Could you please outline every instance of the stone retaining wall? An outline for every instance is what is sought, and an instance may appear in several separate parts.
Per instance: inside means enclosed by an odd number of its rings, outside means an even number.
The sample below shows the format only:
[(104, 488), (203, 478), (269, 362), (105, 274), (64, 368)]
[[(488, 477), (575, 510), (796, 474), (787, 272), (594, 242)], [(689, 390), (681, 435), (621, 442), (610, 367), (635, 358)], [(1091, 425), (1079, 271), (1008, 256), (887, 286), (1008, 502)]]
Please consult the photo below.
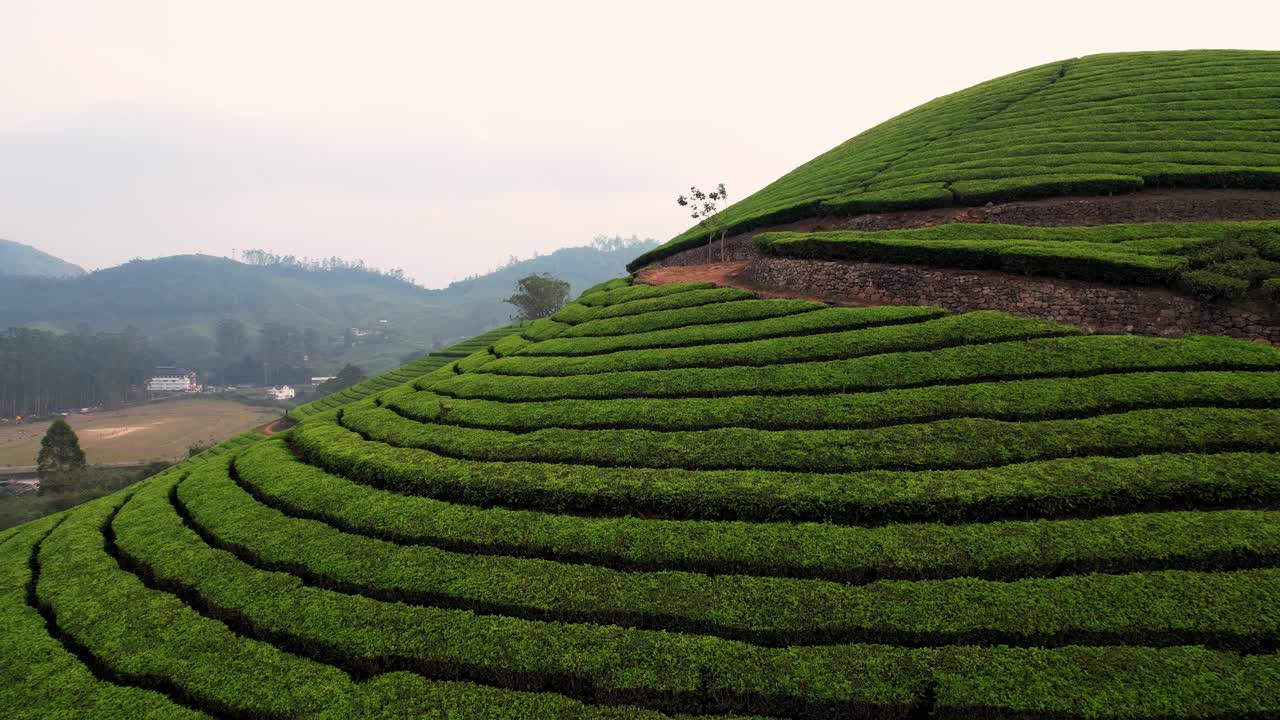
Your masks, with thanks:
[[(1082, 281), (915, 265), (770, 257), (759, 254), (748, 237), (730, 238), (726, 248), (728, 259), (753, 261), (744, 279), (754, 288), (821, 298), (827, 301), (874, 305), (937, 305), (953, 311), (998, 310), (1017, 315), (1061, 321), (1092, 332), (1172, 336), (1188, 334), (1225, 335), (1280, 344), (1280, 309), (1254, 302), (1225, 305), (1203, 303), (1190, 296), (1167, 289), (1135, 286), (1118, 286)], [(719, 246), (708, 253), (706, 246), (686, 251), (659, 262), (663, 266), (688, 266), (720, 261)]]

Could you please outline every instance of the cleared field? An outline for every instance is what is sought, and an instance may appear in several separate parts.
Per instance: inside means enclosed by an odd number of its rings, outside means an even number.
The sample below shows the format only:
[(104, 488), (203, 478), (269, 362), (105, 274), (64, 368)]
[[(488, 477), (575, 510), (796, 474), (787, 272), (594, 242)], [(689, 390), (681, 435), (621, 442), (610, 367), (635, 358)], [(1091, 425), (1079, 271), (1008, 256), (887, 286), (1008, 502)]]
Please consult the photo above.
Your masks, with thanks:
[[(113, 706), (123, 715), (245, 717), (474, 717), (478, 718), (847, 717), (1189, 718), (1274, 716), (1280, 703), (1280, 348), (1220, 338), (1081, 336), (1070, 327), (990, 313), (948, 314), (935, 308), (833, 308), (709, 292), (701, 285), (629, 288), (614, 284), (585, 296), (553, 319), (470, 344), (439, 368), (320, 410), (278, 437), (242, 437), (126, 491), (0, 535), (3, 612), (16, 656), (37, 659), (41, 672), (17, 662), (3, 707), (32, 701), (38, 715)], [(74, 700), (41, 689), (54, 671), (74, 689)]]
[[(1014, 73), (931, 101), (872, 128), (799, 167), (725, 210), (721, 219), (733, 234), (814, 216), (962, 205), (1059, 195), (1130, 192), (1149, 187), (1199, 187), (1273, 189), (1280, 187), (1280, 52), (1234, 50), (1103, 54), (1056, 62)], [(631, 262), (630, 270), (706, 242), (706, 229), (695, 227)]]
[[(137, 406), (116, 410), (70, 415), (65, 418), (76, 432), (90, 464), (113, 464), (181, 459), (187, 457), (187, 450), (192, 444), (211, 445), (278, 417), (279, 410), (249, 406), (237, 402), (217, 399), (183, 399)], [(48, 423), (0, 427), (0, 467), (34, 465)]]

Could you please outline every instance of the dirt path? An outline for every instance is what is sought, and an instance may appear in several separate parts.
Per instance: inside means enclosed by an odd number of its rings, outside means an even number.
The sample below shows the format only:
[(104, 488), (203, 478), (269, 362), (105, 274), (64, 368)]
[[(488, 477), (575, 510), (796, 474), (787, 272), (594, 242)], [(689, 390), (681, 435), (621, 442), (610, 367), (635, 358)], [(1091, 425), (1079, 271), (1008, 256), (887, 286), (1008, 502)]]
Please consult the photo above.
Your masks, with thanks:
[(291, 427), (294, 423), (288, 416), (278, 418), (256, 428), (255, 431), (261, 434), (269, 436), (275, 434)]

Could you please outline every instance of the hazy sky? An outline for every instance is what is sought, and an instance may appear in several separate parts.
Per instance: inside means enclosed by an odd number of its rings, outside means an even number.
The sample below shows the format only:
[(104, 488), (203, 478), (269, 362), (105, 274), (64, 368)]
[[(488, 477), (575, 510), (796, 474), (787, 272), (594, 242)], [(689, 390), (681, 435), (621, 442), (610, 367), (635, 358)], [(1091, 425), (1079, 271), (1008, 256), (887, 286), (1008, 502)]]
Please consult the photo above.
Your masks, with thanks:
[(426, 285), (438, 286), (517, 257), (585, 243), (598, 234), (637, 234), (665, 240), (688, 225), (673, 197), (691, 184), (725, 183), (737, 199), (856, 133), (934, 97), (1031, 65), (1097, 52), (1218, 47), (1280, 49), (1280, 2), (1247, 2), (877, 2), (607, 2), (437, 2), (244, 0), (0, 0), (0, 237), (30, 244), (92, 269), (140, 257), (197, 252), (223, 255), (252, 246), (297, 255), (358, 257), (381, 267), (401, 267)]

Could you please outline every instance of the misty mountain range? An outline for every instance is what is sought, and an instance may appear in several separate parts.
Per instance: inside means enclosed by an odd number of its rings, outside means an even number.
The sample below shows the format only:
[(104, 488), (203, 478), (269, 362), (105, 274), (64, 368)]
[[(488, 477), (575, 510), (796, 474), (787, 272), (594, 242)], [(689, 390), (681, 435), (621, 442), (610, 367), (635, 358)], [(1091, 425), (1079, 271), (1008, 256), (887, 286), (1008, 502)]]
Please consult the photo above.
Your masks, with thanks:
[[(208, 368), (215, 362), (214, 329), (223, 317), (242, 320), (253, 335), (268, 322), (313, 329), (334, 343), (317, 368), (324, 372), (351, 361), (374, 373), (398, 366), (406, 355), (507, 323), (515, 308), (501, 301), (513, 293), (517, 279), (532, 273), (547, 273), (571, 283), (571, 296), (594, 284), (625, 274), (626, 262), (657, 244), (652, 240), (598, 239), (590, 245), (560, 249), (548, 255), (513, 262), (492, 272), (455, 282), (442, 289), (427, 289), (398, 278), (360, 269), (316, 270), (285, 266), (258, 266), (206, 255), (183, 255), (135, 261), (90, 273), (32, 248), (10, 242), (0, 246), (0, 297), (0, 327), (29, 326), (66, 332), (87, 325), (92, 331), (118, 331), (131, 326), (148, 336), (158, 363)], [(340, 345), (341, 338), (353, 328), (371, 331), (355, 344)], [(11, 244), (21, 251), (5, 252)]]

